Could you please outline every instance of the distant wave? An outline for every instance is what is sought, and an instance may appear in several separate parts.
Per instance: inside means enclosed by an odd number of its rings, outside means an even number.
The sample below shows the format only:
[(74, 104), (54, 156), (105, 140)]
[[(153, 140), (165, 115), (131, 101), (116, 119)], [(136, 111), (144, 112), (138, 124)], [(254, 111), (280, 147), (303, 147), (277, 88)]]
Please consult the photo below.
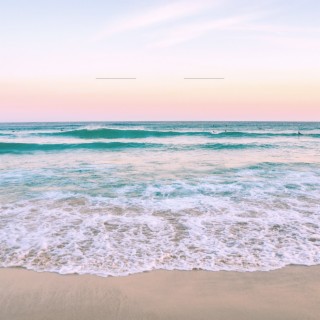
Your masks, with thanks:
[(214, 138), (260, 138), (283, 137), (298, 137), (303, 136), (315, 138), (320, 138), (320, 134), (303, 134), (299, 135), (297, 132), (289, 133), (248, 132), (228, 131), (224, 132), (206, 131), (173, 131), (175, 130), (167, 131), (148, 130), (136, 129), (122, 129), (101, 128), (97, 129), (79, 129), (66, 131), (36, 134), (36, 135), (70, 137), (84, 139), (130, 139), (153, 138), (161, 138), (183, 136), (198, 136)]
[(141, 143), (135, 143), (113, 142), (106, 143), (102, 142), (87, 143), (73, 144), (48, 144), (26, 143), (6, 143), (0, 142), (0, 154), (9, 153), (18, 153), (38, 151), (55, 151), (73, 149), (97, 149), (95, 150), (104, 149), (114, 149), (137, 148), (152, 148), (161, 147), (163, 144)]
[(0, 133), (0, 137), (4, 137), (13, 136), (15, 135), (8, 133)]
[(208, 132), (196, 132), (188, 131), (190, 132), (176, 131), (167, 131), (145, 130), (140, 130), (142, 129), (134, 130), (130, 129), (128, 130), (104, 128), (100, 128), (98, 129), (80, 129), (76, 130), (64, 131), (52, 133), (47, 135), (61, 136), (66, 137), (71, 137), (85, 139), (97, 139), (101, 138), (108, 139), (117, 139), (121, 138), (128, 139), (135, 139), (153, 137), (166, 137), (185, 136), (183, 135), (192, 136), (207, 136), (212, 134)]
[(86, 143), (70, 144), (66, 143), (60, 144), (48, 144), (26, 143), (8, 143), (0, 142), (0, 154), (13, 153), (19, 153), (39, 151), (58, 151), (79, 149), (98, 150), (114, 150), (132, 148), (150, 149), (151, 148), (164, 148), (170, 150), (193, 150), (200, 149), (223, 150), (230, 150), (235, 149), (239, 150), (243, 149), (264, 148), (273, 148), (277, 146), (270, 144), (257, 144), (253, 143), (247, 144), (225, 143), (215, 143), (201, 144), (183, 145), (147, 143), (127, 142), (100, 142)]
[(218, 143), (210, 144), (211, 143), (207, 144), (200, 145), (201, 148), (206, 149), (220, 150), (229, 149), (236, 149), (238, 150), (245, 149), (264, 148), (262, 149), (269, 148), (275, 148), (276, 146), (277, 145), (269, 144), (261, 144), (251, 143), (247, 144), (227, 143)]
[(303, 136), (315, 138), (320, 138), (320, 134), (306, 134), (300, 133), (302, 134), (296, 133), (289, 133), (261, 132), (262, 133), (256, 132), (244, 132), (229, 131), (225, 132), (213, 133), (210, 135), (213, 137), (218, 137), (243, 138), (241, 137), (247, 138), (260, 138), (267, 137), (265, 138), (272, 137), (303, 137)]

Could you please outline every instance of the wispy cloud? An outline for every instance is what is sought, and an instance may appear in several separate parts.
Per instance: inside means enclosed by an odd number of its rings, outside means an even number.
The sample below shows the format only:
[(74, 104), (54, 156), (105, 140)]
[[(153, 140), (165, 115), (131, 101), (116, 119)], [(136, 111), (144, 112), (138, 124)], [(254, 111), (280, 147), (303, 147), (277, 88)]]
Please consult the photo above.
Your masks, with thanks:
[(175, 45), (192, 40), (193, 39), (201, 36), (211, 31), (218, 30), (230, 30), (239, 29), (243, 28), (243, 25), (253, 20), (255, 20), (261, 16), (257, 13), (253, 13), (255, 14), (240, 15), (219, 19), (214, 20), (202, 21), (195, 22), (181, 25), (174, 28), (161, 37), (163, 38), (150, 44), (151, 47), (167, 47)]
[[(279, 26), (272, 24), (261, 24), (261, 21), (268, 17), (270, 18), (272, 12), (255, 7), (246, 8), (242, 8), (241, 12), (247, 12), (247, 14), (225, 16), (226, 11), (214, 12), (215, 17), (220, 14), (221, 18), (211, 19), (208, 16), (209, 10), (218, 5), (226, 4), (226, 1), (216, 0), (179, 0), (159, 6), (154, 6), (135, 14), (128, 14), (110, 21), (105, 27), (94, 36), (95, 41), (103, 40), (110, 36), (135, 30), (144, 29), (149, 31), (149, 41), (145, 44), (151, 48), (161, 48), (174, 46), (195, 39), (213, 31), (230, 31), (238, 33), (257, 33), (263, 35), (271, 34), (275, 37), (298, 33), (305, 34), (320, 33), (319, 28), (306, 27), (300, 26)], [(188, 20), (183, 19), (188, 17)]]
[(110, 21), (104, 29), (94, 36), (94, 40), (100, 40), (114, 34), (146, 27), (151, 26), (172, 20), (177, 20), (185, 17), (192, 16), (201, 12), (212, 6), (219, 1), (205, 0), (200, 0), (198, 1), (178, 1), (168, 4), (152, 8), (135, 15), (128, 15), (119, 19), (112, 21)]
[(177, 27), (171, 31), (162, 39), (151, 44), (152, 47), (167, 47), (171, 46), (188, 41), (203, 35), (209, 31), (216, 30), (224, 30), (236, 25), (240, 23), (248, 20), (248, 16), (240, 16), (236, 17), (233, 17), (211, 21), (204, 22), (192, 23), (185, 25)]
[(250, 15), (236, 16), (220, 19), (208, 21), (195, 22), (174, 27), (163, 34), (159, 40), (153, 42), (148, 46), (153, 47), (168, 47), (189, 41), (204, 35), (209, 32), (214, 30), (225, 31), (242, 32), (246, 33), (248, 32), (252, 33), (252, 32), (268, 34), (272, 34), (276, 36), (292, 34), (296, 35), (297, 33), (304, 34), (318, 34), (320, 30), (319, 28), (296, 27), (290, 26), (262, 25), (256, 22), (262, 15), (258, 13), (255, 13)]

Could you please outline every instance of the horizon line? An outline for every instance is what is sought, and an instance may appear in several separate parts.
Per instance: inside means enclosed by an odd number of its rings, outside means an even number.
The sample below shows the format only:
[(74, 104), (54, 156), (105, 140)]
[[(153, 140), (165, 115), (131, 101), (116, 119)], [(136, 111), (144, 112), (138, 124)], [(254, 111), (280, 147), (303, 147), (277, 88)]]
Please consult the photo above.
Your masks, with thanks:
[(72, 120), (70, 121), (65, 120), (61, 121), (0, 121), (0, 124), (23, 123), (90, 123), (94, 122), (97, 123), (118, 122), (122, 123), (127, 122), (271, 122), (304, 123), (320, 123), (320, 120), (302, 120), (304, 121), (296, 120), (77, 120)]

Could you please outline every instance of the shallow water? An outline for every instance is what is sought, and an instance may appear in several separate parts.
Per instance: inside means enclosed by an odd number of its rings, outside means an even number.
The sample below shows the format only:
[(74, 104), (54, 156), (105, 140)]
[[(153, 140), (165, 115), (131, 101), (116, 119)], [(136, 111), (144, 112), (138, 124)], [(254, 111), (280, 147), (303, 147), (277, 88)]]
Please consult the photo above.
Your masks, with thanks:
[(0, 124), (0, 267), (21, 266), (36, 270), (56, 271), (62, 273), (89, 273), (101, 275), (122, 275), (154, 269), (176, 269), (235, 270), (240, 271), (271, 270), (290, 264), (314, 265), (320, 263), (320, 123), (240, 122), (178, 122), (128, 123), (50, 123)]

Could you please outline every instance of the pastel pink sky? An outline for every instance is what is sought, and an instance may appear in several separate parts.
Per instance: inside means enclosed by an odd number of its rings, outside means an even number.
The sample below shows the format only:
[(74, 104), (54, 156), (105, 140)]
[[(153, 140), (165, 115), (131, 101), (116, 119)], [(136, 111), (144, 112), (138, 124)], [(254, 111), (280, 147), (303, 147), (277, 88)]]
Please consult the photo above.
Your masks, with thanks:
[[(279, 1), (277, 5), (272, 1), (261, 1), (258, 6), (254, 1), (245, 1), (241, 6), (235, 1), (201, 1), (137, 1), (135, 6), (122, 3), (116, 4), (110, 1), (92, 1), (92, 7), (88, 5), (75, 8), (61, 1), (57, 1), (57, 8), (37, 1), (30, 1), (27, 7), (22, 0), (19, 6), (0, 4), (0, 18), (4, 27), (0, 33), (1, 46), (0, 59), (0, 121), (16, 121), (167, 120), (273, 120), (320, 121), (320, 26), (313, 13), (320, 5), (315, 1), (308, 1), (308, 8), (295, 2)], [(100, 77), (134, 77), (136, 80), (96, 80)], [(218, 77), (224, 80), (184, 80), (188, 77), (205, 78)]]

